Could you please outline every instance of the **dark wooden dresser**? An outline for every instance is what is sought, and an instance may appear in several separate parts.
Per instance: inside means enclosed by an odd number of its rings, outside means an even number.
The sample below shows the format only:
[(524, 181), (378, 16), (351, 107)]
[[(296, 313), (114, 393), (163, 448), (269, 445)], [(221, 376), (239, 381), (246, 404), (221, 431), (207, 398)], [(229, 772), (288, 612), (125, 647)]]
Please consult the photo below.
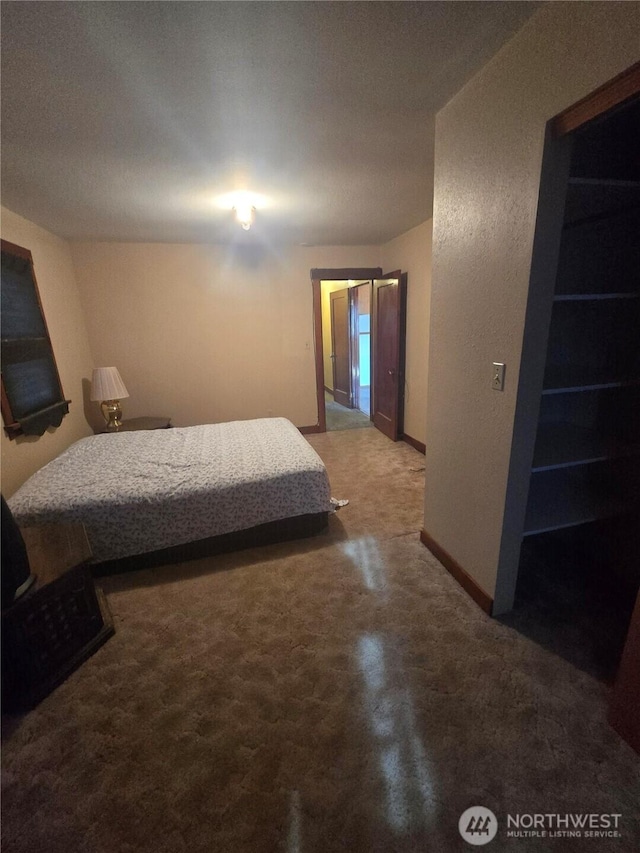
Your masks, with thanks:
[(96, 589), (87, 561), (92, 554), (82, 524), (57, 524), (21, 529), (27, 550), (31, 571), (37, 575), (37, 581), (29, 591), (2, 612), (2, 689), (3, 711), (25, 711), (38, 703), (105, 642), (115, 632), (106, 600), (101, 590)]

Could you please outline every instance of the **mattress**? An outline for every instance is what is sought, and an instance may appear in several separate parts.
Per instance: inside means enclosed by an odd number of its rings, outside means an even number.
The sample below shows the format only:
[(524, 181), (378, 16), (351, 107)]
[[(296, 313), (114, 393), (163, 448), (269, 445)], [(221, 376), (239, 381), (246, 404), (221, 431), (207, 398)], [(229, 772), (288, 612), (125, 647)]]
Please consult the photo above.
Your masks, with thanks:
[(327, 512), (331, 510), (329, 479), (321, 459), (292, 423), (282, 417), (162, 430), (104, 434), (81, 439), (36, 473), (7, 501), (19, 526), (64, 522), (83, 522), (96, 563), (149, 552), (300, 515)]

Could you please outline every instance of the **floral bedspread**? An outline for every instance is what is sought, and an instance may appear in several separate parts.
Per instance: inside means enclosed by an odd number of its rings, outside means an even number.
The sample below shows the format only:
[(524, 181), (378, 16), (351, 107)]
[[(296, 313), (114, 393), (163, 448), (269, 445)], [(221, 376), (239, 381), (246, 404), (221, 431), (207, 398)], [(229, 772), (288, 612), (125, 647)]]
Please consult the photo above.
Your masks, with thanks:
[(282, 417), (171, 429), (107, 434), (81, 439), (36, 473), (7, 501), (17, 521), (22, 526), (68, 521), (84, 523), (95, 563), (156, 550), (303, 514), (331, 511), (328, 474), (319, 456), (289, 420)]

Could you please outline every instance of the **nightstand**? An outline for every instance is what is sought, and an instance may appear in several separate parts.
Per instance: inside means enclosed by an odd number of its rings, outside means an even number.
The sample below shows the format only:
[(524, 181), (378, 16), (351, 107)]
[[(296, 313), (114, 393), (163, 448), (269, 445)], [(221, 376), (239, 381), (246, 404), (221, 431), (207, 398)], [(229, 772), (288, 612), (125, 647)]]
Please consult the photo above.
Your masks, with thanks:
[(146, 416), (125, 420), (123, 420), (122, 424), (118, 430), (108, 430), (104, 428), (96, 431), (96, 434), (112, 433), (117, 432), (144, 430), (149, 430), (166, 429), (171, 428), (171, 418), (161, 417), (154, 417)]
[(52, 524), (21, 529), (31, 569), (38, 576), (33, 588), (2, 612), (2, 673), (3, 711), (25, 710), (37, 704), (104, 643), (115, 631), (104, 593), (96, 588), (87, 561), (92, 554), (82, 524)]

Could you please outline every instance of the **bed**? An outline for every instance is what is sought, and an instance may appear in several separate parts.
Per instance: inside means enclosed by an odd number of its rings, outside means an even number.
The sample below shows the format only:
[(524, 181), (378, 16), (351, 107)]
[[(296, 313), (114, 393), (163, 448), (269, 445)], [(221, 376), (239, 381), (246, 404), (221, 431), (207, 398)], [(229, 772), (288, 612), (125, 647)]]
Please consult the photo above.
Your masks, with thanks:
[(162, 430), (104, 434), (81, 439), (33, 475), (7, 502), (20, 527), (64, 522), (84, 524), (97, 569), (112, 570), (148, 565), (313, 534), (326, 527), (331, 505), (328, 475), (321, 459), (292, 423), (282, 417)]

